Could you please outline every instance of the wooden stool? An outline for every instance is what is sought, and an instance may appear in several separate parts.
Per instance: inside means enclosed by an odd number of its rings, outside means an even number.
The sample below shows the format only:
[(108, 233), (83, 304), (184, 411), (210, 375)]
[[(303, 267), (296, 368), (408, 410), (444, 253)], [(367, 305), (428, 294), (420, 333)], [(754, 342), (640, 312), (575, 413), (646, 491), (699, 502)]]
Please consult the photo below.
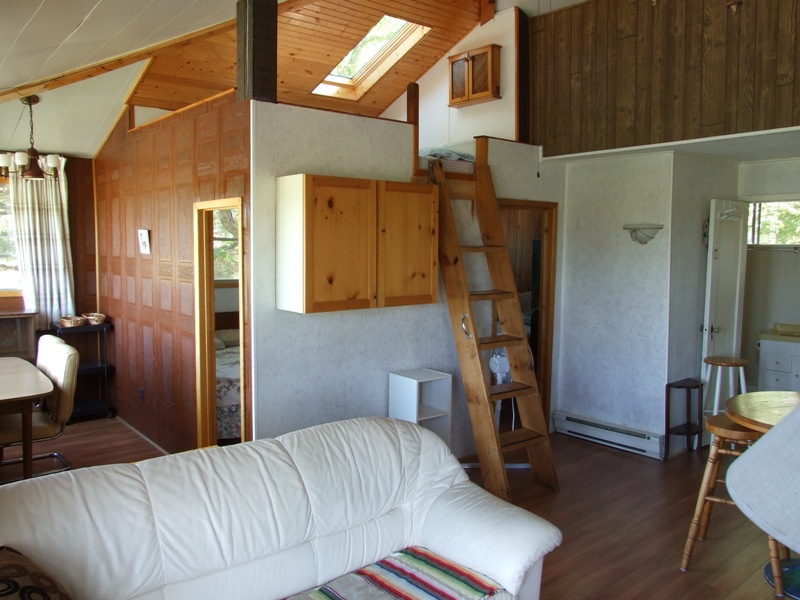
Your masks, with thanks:
[[(736, 424), (725, 413), (707, 417), (705, 425), (706, 429), (712, 434), (713, 438), (694, 513), (685, 545), (680, 570), (684, 572), (688, 570), (696, 541), (705, 539), (709, 525), (712, 508), (715, 503), (735, 506), (734, 501), (728, 498), (715, 495), (717, 483), (725, 483), (720, 477), (720, 455), (740, 456), (743, 451), (730, 448), (730, 446), (749, 446), (759, 439), (762, 434)], [(786, 550), (781, 548), (777, 541), (770, 537), (768, 540), (770, 557), (774, 572), (779, 574), (775, 576), (775, 591), (777, 596), (783, 596), (783, 584), (780, 567), (780, 554)]]
[[(699, 453), (702, 447), (703, 409), (703, 386), (700, 380), (688, 378), (667, 384), (665, 390), (665, 428), (663, 461), (669, 459), (670, 435), (685, 435), (687, 451), (691, 448), (691, 437), (697, 435), (696, 449)], [(670, 427), (671, 389), (684, 389), (686, 393), (685, 401), (686, 405), (686, 420), (683, 424)], [(696, 423), (691, 423), (691, 407), (692, 391), (696, 388), (698, 391)]]
[(710, 391), (711, 379), (713, 375), (715, 379), (715, 392), (713, 409), (712, 414), (718, 414), (721, 394), (720, 380), (723, 368), (729, 368), (730, 396), (736, 395), (734, 373), (733, 369), (738, 368), (739, 372), (740, 393), (747, 393), (744, 367), (748, 364), (748, 360), (736, 357), (710, 356), (703, 359), (706, 365), (705, 372), (705, 381), (708, 386), (708, 391)]

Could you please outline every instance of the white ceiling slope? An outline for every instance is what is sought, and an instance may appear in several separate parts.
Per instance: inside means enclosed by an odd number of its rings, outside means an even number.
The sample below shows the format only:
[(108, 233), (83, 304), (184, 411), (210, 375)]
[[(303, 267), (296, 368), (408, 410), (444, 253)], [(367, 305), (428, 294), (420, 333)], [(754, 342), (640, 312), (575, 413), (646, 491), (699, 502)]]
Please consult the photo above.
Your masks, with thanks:
[[(236, 0), (29, 0), (25, 2), (3, 2), (0, 24), (0, 91), (50, 78), (134, 52), (236, 18)], [(42, 153), (58, 153), (87, 158), (95, 156), (123, 110), (125, 101), (142, 72), (144, 62), (81, 82), (39, 94), (40, 103), (33, 108), (35, 147)], [(0, 103), (0, 150), (25, 150), (29, 145), (28, 109), (17, 100)]]

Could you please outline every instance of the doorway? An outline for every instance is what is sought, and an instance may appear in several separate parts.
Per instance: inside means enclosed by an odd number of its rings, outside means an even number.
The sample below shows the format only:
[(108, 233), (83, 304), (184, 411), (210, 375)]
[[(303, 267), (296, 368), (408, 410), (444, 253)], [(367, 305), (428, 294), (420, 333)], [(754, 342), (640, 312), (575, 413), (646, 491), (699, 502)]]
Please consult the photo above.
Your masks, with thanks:
[(247, 360), (245, 351), (243, 253), (242, 220), (242, 201), (240, 197), (194, 203), (195, 301), (197, 416), (198, 447), (249, 440), (246, 415), (250, 414), (245, 364)]
[(501, 220), (506, 236), (506, 241), (519, 295), (534, 362), (535, 371), (541, 397), (544, 415), (549, 419), (550, 407), (555, 290), (556, 230), (558, 204), (549, 202), (498, 199)]

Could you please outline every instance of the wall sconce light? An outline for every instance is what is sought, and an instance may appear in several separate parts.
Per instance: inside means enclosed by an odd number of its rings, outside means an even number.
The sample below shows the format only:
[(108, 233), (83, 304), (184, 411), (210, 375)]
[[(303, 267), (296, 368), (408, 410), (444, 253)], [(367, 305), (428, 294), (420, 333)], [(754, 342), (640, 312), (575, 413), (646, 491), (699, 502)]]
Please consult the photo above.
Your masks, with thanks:
[(727, 0), (727, 6), (732, 14), (737, 15), (739, 10), (739, 7), (743, 4), (743, 0)]
[(623, 229), (630, 232), (631, 239), (643, 245), (654, 239), (657, 234), (664, 226), (660, 224), (628, 224), (623, 225)]

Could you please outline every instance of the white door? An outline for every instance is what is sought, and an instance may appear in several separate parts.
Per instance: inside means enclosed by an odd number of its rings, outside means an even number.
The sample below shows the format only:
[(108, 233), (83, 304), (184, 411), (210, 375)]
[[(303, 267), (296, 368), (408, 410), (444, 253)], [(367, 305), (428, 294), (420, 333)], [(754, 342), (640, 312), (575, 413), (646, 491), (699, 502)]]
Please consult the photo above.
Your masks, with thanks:
[[(741, 339), (747, 242), (748, 202), (712, 199), (709, 220), (709, 235), (703, 334), (702, 356), (739, 356)], [(721, 402), (733, 395), (732, 377), (721, 377)], [(709, 410), (713, 405), (714, 387), (710, 387), (704, 377), (707, 401), (705, 407)], [(704, 363), (700, 368), (703, 375), (706, 371)], [(716, 387), (716, 382), (712, 380), (711, 385)]]

